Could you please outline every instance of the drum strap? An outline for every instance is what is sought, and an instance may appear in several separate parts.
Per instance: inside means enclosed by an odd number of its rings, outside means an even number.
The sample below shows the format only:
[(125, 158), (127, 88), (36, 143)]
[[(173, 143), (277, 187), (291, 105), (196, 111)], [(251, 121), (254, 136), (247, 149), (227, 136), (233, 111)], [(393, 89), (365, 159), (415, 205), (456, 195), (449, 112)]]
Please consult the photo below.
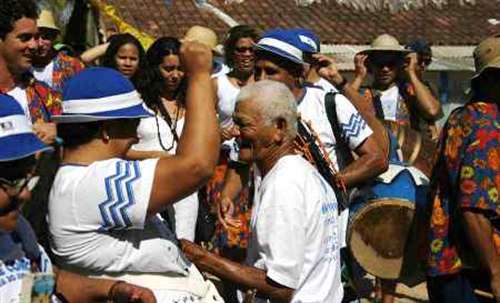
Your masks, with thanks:
[(350, 150), (342, 135), (341, 128), (338, 121), (335, 98), (338, 93), (330, 92), (325, 95), (325, 108), (327, 116), (335, 138), (336, 144), (338, 147), (337, 149), (343, 157), (347, 157), (347, 163), (351, 163), (353, 160), (353, 158)]

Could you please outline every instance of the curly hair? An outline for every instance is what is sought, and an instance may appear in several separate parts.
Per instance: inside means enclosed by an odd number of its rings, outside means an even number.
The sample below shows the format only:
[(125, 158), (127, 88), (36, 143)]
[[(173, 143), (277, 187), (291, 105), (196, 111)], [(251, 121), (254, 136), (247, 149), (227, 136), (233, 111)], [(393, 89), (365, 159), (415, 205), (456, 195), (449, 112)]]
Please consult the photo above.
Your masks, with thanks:
[(234, 61), (234, 53), (236, 45), (239, 40), (243, 38), (250, 38), (255, 41), (257, 41), (259, 37), (257, 31), (253, 28), (247, 25), (239, 25), (231, 28), (228, 32), (227, 37), (224, 43), (224, 51), (225, 61), (228, 66), (233, 67)]
[(121, 47), (128, 44), (132, 44), (137, 48), (138, 52), (138, 67), (137, 71), (130, 79), (131, 81), (139, 92), (146, 89), (147, 85), (147, 77), (146, 75), (147, 63), (144, 49), (138, 40), (130, 34), (126, 33), (124, 34), (119, 34), (112, 36), (109, 40), (110, 44), (102, 58), (101, 66), (117, 69), (115, 57)]
[(5, 39), (6, 35), (13, 30), (15, 22), (23, 17), (36, 20), (38, 17), (38, 9), (36, 3), (32, 0), (2, 0), (0, 3), (0, 39)]
[[(164, 85), (163, 78), (161, 74), (159, 66), (162, 62), (165, 56), (174, 55), (179, 55), (181, 43), (177, 38), (171, 37), (160, 37), (151, 45), (146, 54), (147, 66), (148, 82), (147, 89), (143, 92), (141, 94), (146, 104), (151, 108), (156, 108), (160, 99), (161, 94), (164, 92)], [(185, 78), (183, 79), (176, 93), (176, 99), (183, 103), (186, 86)]]

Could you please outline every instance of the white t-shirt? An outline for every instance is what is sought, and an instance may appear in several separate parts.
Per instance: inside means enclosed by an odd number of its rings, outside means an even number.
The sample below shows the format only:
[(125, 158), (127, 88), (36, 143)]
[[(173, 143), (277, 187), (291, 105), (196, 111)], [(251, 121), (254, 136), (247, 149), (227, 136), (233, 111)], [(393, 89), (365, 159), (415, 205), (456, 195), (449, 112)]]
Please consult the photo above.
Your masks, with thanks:
[(49, 228), (52, 240), (52, 250), (63, 267), (93, 274), (107, 274), (132, 272), (143, 273), (170, 273), (186, 276), (188, 267), (175, 243), (175, 237), (158, 215), (146, 220), (146, 215), (153, 183), (155, 169), (158, 159), (139, 161), (130, 161), (115, 158), (96, 162), (88, 166), (64, 165), (58, 169), (49, 197)]
[[(131, 147), (132, 149), (140, 151), (165, 151), (161, 145), (166, 149), (172, 148), (167, 153), (174, 155), (178, 144), (175, 141), (170, 127), (165, 120), (158, 115), (152, 117), (142, 118), (137, 130), (139, 142)], [(199, 204), (198, 193), (196, 192), (189, 196), (173, 204), (175, 212), (175, 231), (178, 238), (194, 241)], [(183, 117), (177, 121), (175, 131), (180, 138), (184, 125), (185, 119)]]
[(52, 87), (53, 83), (53, 76), (54, 60), (52, 60), (49, 64), (42, 68), (32, 67), (32, 71), (33, 75), (38, 81), (46, 83), (49, 87)]
[(252, 232), (247, 254), (247, 264), (265, 270), (267, 277), (281, 285), (291, 288), (295, 290), (291, 302), (301, 303), (314, 302), (334, 303), (341, 302), (343, 295), (343, 289), (341, 283), (339, 246), (338, 241), (338, 226), (337, 203), (333, 190), (319, 174), (315, 168), (300, 156), (296, 155), (289, 155), (281, 158), (265, 176), (256, 192), (251, 224)]
[[(325, 97), (326, 93), (322, 88), (311, 86), (306, 86), (304, 95), (298, 102), (298, 112), (301, 114), (301, 118), (306, 121), (310, 121), (313, 129), (318, 135), (336, 168), (338, 170), (340, 165), (341, 169), (345, 167), (345, 158), (338, 159), (337, 155), (338, 149), (331, 125), (326, 114), (325, 103)], [(336, 111), (343, 137), (351, 150), (354, 150), (368, 138), (373, 132), (361, 115), (347, 98), (341, 94), (335, 94)]]
[(399, 96), (399, 89), (397, 85), (394, 86), (384, 91), (380, 91), (380, 97), (381, 105), (384, 115), (385, 120), (393, 121), (397, 121), (397, 115), (398, 103), (400, 99)]
[(315, 81), (314, 86), (316, 86), (320, 87), (327, 92), (338, 92), (338, 91), (330, 82), (323, 78), (320, 78), (316, 83)]
[[(6, 264), (0, 261), (0, 302), (16, 303), (21, 301), (23, 290), (23, 284), (26, 284), (28, 279), (27, 275), (31, 273), (31, 262), (27, 257), (23, 257), (10, 264)], [(52, 263), (51, 262), (42, 246), (39, 246), (41, 252), (40, 273), (51, 274), (53, 273)], [(58, 302), (54, 295), (50, 302)], [(32, 282), (28, 283), (32, 285)]]
[(217, 92), (218, 104), (217, 102), (218, 110), (218, 114), (220, 126), (224, 128), (232, 126), (233, 124), (232, 116), (234, 112), (235, 108), (236, 98), (240, 91), (240, 88), (231, 83), (227, 75), (224, 74), (217, 77)]
[(28, 105), (28, 101), (27, 96), (26, 89), (16, 86), (15, 88), (8, 92), (6, 93), (15, 99), (21, 106), (30, 125), (32, 124), (32, 121), (30, 111)]

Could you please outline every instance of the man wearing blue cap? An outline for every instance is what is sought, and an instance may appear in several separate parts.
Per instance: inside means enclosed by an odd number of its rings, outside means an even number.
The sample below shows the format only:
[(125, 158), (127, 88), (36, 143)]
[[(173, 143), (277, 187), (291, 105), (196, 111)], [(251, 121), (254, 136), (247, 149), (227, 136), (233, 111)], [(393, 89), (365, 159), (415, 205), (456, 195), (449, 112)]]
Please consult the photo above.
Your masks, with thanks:
[(133, 85), (116, 70), (105, 68), (92, 68), (83, 71), (68, 81), (64, 91), (63, 114), (52, 118), (58, 123), (58, 133), (63, 140), (64, 155), (50, 194), (48, 219), (52, 243), (52, 251), (63, 267), (95, 276), (110, 277), (138, 284), (152, 289), (158, 302), (222, 302), (213, 285), (205, 281), (197, 269), (185, 260), (177, 245), (176, 237), (158, 214), (168, 206), (192, 193), (205, 183), (212, 174), (218, 157), (219, 142), (214, 93), (210, 78), (212, 56), (209, 48), (195, 42), (185, 42), (181, 48), (180, 57), (188, 77), (185, 124), (175, 155), (140, 161), (128, 161), (123, 159), (132, 144), (137, 143), (137, 127), (140, 118), (151, 116)]
[(29, 302), (44, 296), (63, 298), (70, 302), (83, 302), (109, 300), (116, 302), (155, 302), (153, 294), (147, 289), (126, 283), (102, 279), (92, 279), (56, 269), (41, 246), (38, 245), (35, 235), (29, 224), (20, 213), (20, 207), (30, 199), (30, 192), (37, 182), (39, 178), (33, 174), (36, 163), (35, 154), (53, 149), (35, 136), (21, 106), (11, 96), (1, 94), (0, 99), (0, 152), (0, 295), (2, 301), (15, 302)]

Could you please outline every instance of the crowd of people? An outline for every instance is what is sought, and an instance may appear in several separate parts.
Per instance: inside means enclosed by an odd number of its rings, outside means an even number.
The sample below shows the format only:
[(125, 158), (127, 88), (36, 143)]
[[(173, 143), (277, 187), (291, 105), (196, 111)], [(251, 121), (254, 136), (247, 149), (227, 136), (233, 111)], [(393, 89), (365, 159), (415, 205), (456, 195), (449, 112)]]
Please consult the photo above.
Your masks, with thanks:
[(147, 50), (133, 34), (114, 34), (104, 43), (77, 55), (54, 47), (61, 30), (48, 10), (39, 11), (34, 0), (3, 0), (0, 4), (0, 302), (14, 302), (274, 302), (355, 302), (361, 298), (355, 280), (367, 272), (377, 277), (371, 299), (377, 302), (394, 302), (397, 283), (406, 281), (371, 272), (356, 258), (348, 238), (353, 215), (373, 201), (372, 185), (382, 179), (391, 181), (403, 170), (418, 171), (428, 188), (424, 205), (415, 205), (415, 226), (418, 251), (411, 261), (423, 270), (430, 302), (500, 302), (500, 36), (488, 37), (474, 51), (476, 72), (472, 79), (470, 100), (450, 115), (442, 130), (435, 123), (443, 114), (432, 84), (424, 80), (424, 72), (433, 60), (430, 44), (420, 39), (403, 46), (395, 37), (385, 34), (375, 37), (370, 47), (356, 54), (354, 78), (350, 79), (337, 68), (334, 58), (322, 53), (319, 37), (309, 29), (270, 29), (262, 33), (244, 24), (229, 29), (221, 50), (215, 33), (207, 27), (194, 26), (182, 37), (159, 37)]

